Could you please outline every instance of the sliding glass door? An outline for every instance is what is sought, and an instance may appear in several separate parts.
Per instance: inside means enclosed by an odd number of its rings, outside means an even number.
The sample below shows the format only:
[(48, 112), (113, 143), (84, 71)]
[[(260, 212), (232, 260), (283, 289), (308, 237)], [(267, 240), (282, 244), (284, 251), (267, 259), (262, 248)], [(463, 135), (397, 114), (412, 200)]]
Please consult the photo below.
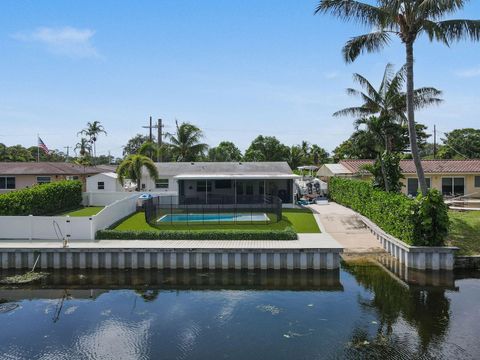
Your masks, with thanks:
[(458, 196), (465, 195), (465, 179), (462, 177), (446, 177), (442, 178), (442, 194), (445, 196)]

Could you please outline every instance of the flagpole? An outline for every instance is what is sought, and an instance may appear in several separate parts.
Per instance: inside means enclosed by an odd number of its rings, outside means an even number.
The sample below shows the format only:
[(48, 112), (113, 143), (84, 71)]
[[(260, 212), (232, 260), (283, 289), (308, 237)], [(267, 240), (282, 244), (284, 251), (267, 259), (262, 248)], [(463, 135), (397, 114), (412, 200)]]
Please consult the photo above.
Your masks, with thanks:
[(39, 135), (37, 132), (37, 162), (39, 162)]

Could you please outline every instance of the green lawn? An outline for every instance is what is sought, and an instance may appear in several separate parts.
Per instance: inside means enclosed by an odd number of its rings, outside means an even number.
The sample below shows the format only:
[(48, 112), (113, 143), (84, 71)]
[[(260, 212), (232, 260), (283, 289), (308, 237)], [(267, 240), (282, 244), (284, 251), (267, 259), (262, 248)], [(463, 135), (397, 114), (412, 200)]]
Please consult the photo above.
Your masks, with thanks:
[(466, 211), (462, 212), (456, 211), (449, 211), (449, 217), (451, 222), (448, 245), (460, 247), (458, 254), (461, 255), (480, 255), (480, 211)]
[(105, 207), (97, 207), (91, 206), (93, 207), (85, 207), (75, 210), (63, 213), (58, 215), (59, 216), (64, 216), (68, 215), (73, 217), (90, 216), (95, 215), (103, 209)]
[(166, 230), (195, 230), (193, 229), (204, 230), (224, 229), (227, 230), (233, 229), (246, 230), (269, 230), (271, 229), (282, 230), (289, 226), (294, 228), (297, 233), (319, 233), (320, 231), (312, 213), (310, 210), (298, 209), (285, 209), (283, 212), (283, 219), (279, 222), (266, 225), (264, 224), (223, 225), (214, 224), (206, 225), (202, 224), (196, 225), (170, 225), (163, 224), (156, 227), (151, 226), (145, 221), (145, 217), (143, 212), (136, 213), (126, 219), (115, 227), (115, 230), (155, 230), (159, 229)]

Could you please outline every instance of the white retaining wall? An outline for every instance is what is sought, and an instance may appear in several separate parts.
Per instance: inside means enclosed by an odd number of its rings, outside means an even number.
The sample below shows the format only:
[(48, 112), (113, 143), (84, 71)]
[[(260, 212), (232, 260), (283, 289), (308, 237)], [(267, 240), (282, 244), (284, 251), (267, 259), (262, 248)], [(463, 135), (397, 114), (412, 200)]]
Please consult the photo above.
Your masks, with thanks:
[(107, 206), (97, 214), (93, 216), (80, 217), (60, 216), (0, 216), (0, 239), (17, 239), (40, 240), (58, 240), (62, 242), (63, 238), (75, 240), (94, 240), (96, 231), (106, 228), (125, 217), (135, 212), (138, 194), (126, 193), (129, 197), (114, 201)]
[(437, 247), (415, 246), (411, 246), (388, 234), (369, 219), (357, 213), (357, 215), (376, 237), (387, 252), (397, 259), (408, 268), (423, 270), (453, 270), (455, 261), (455, 252), (459, 249), (455, 247)]

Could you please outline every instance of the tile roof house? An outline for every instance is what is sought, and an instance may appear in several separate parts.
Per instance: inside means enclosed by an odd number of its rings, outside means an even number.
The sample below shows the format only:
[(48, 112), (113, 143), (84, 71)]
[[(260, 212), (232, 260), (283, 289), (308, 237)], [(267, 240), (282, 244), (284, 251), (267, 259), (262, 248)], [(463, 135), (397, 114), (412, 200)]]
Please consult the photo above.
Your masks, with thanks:
[[(427, 180), (427, 185), (437, 189), (447, 196), (470, 195), (473, 197), (480, 197), (480, 159), (472, 159), (470, 160), (422, 160), (423, 167)], [(337, 164), (325, 164), (318, 171), (317, 176), (328, 181), (328, 177), (337, 176), (356, 178), (360, 178), (371, 177), (370, 173), (363, 169), (363, 166), (367, 164), (373, 164), (374, 160), (362, 160), (342, 160)], [(416, 176), (416, 169), (413, 160), (400, 160), (400, 166), (404, 179), (402, 179), (403, 186), (402, 191), (406, 194), (416, 195), (418, 191), (418, 180)]]
[(49, 162), (0, 162), (0, 193), (29, 187), (33, 185), (68, 179), (75, 180), (81, 180), (85, 187), (86, 177), (106, 171), (101, 168), (87, 166), (83, 166), (71, 163)]

